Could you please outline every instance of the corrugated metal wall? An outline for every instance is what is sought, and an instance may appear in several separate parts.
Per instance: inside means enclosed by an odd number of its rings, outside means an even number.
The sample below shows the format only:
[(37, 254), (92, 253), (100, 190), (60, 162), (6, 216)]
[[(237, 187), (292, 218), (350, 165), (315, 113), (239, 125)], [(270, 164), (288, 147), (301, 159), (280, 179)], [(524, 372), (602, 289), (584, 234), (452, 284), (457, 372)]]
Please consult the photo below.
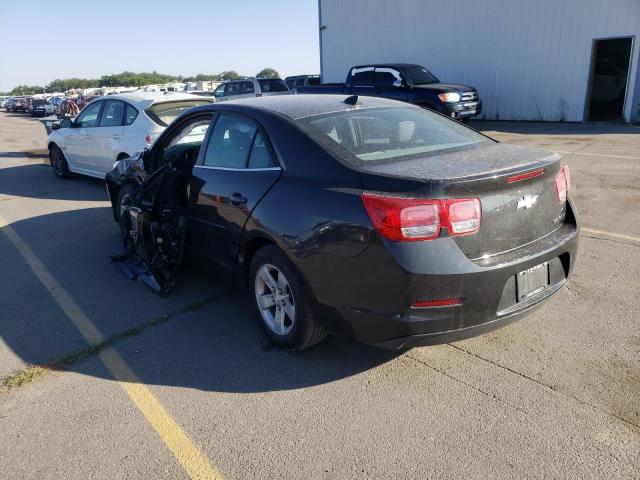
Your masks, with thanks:
[(381, 62), (407, 62), (423, 64), (444, 82), (465, 83), (477, 87), (484, 102), (484, 118), (495, 119), (565, 121), (584, 121), (593, 39), (626, 36), (635, 36), (625, 112), (625, 118), (632, 121), (639, 120), (640, 92), (636, 91), (640, 45), (640, 0), (447, 0), (319, 0), (321, 39), (321, 68), (324, 82), (343, 82), (349, 67), (357, 64)]

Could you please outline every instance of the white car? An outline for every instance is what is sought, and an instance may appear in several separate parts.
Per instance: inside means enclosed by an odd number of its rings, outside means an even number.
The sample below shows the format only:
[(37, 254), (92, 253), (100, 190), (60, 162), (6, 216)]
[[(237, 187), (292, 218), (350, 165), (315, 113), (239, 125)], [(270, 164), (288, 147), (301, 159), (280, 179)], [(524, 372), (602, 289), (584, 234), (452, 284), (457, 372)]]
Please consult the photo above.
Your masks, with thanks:
[(51, 164), (56, 175), (61, 178), (68, 178), (73, 173), (103, 178), (117, 160), (133, 156), (148, 147), (176, 117), (185, 111), (197, 106), (215, 102), (214, 98), (206, 98), (188, 94), (137, 92), (107, 96), (93, 100), (83, 109), (75, 119), (64, 119), (52, 126), (53, 131), (48, 138), (48, 147)]
[(217, 102), (236, 99), (276, 95), (288, 95), (291, 93), (285, 82), (278, 78), (247, 78), (242, 80), (228, 81), (218, 86), (213, 93)]

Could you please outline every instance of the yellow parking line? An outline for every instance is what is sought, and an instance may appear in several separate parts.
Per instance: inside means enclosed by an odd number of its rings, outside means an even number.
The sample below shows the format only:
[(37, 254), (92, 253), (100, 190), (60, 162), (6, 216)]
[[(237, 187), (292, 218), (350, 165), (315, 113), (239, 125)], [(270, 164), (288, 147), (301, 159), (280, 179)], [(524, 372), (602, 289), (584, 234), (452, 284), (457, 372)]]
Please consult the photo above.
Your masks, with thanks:
[[(149, 388), (145, 386), (121, 357), (112, 347), (100, 352), (99, 357), (134, 404), (156, 431), (164, 443), (183, 467), (189, 477), (194, 480), (215, 479), (222, 479), (221, 475), (212, 467), (205, 456), (188, 437), (155, 397)], [(102, 334), (59, 283), (55, 279), (30, 248), (0, 214), (0, 227), (24, 259), (36, 276), (87, 341), (91, 344), (98, 343), (105, 339)]]
[(627, 235), (621, 234), (605, 231), (582, 227), (582, 231), (586, 233), (590, 233), (619, 239), (627, 240), (640, 243), (640, 237), (631, 236)]

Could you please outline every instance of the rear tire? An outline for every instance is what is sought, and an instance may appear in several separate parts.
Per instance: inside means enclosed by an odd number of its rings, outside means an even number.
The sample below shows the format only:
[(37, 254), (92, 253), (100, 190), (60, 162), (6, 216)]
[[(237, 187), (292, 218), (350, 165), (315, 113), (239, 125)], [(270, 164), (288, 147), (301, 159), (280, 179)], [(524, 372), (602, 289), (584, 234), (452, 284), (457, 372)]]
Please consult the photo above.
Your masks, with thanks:
[(294, 351), (306, 349), (322, 341), (326, 336), (325, 330), (313, 314), (311, 307), (311, 299), (306, 287), (299, 273), (283, 252), (274, 245), (267, 245), (259, 250), (252, 259), (249, 275), (250, 291), (260, 324), (274, 343), (283, 348)]
[(62, 151), (57, 145), (53, 145), (50, 149), (50, 159), (54, 172), (59, 178), (66, 179), (71, 178), (72, 174), (68, 167), (68, 163)]

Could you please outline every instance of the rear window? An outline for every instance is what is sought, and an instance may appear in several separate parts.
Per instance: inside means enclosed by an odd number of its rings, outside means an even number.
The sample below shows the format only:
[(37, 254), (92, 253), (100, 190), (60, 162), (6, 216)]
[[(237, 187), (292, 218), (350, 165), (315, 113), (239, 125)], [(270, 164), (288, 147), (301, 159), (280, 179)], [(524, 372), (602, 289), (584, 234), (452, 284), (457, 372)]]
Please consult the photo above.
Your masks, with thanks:
[(287, 92), (288, 90), (287, 86), (282, 79), (259, 79), (258, 82), (259, 82), (262, 93), (279, 92)]
[(378, 161), (383, 162), (421, 156), (490, 141), (480, 134), (456, 122), (418, 107), (387, 107), (381, 108), (356, 109), (344, 112), (333, 113), (299, 120), (301, 126), (327, 147), (349, 163), (373, 162)]
[(153, 104), (145, 110), (145, 113), (156, 123), (161, 126), (167, 126), (176, 118), (181, 114), (186, 111), (197, 106), (206, 105), (212, 103), (206, 100), (181, 100), (183, 101), (165, 102), (157, 103)]

